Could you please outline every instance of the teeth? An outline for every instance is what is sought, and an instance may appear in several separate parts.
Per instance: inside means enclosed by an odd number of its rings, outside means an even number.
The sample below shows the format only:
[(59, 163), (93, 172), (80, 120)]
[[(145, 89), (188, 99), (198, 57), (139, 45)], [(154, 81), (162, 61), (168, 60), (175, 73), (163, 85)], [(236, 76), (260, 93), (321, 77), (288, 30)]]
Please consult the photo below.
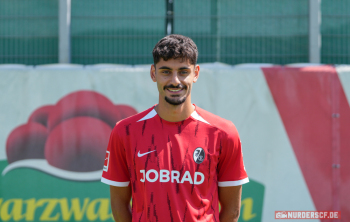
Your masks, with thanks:
[(168, 88), (169, 91), (176, 92), (182, 90), (180, 89), (172, 89)]

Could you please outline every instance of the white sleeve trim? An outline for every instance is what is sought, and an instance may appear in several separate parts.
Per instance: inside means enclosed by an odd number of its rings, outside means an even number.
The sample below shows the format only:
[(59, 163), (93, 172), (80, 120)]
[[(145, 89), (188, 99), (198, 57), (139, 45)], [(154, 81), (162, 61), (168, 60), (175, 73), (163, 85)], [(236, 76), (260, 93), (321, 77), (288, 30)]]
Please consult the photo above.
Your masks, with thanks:
[(127, 187), (129, 185), (130, 181), (124, 182), (118, 182), (109, 180), (102, 177), (101, 179), (101, 183), (102, 182), (109, 185), (120, 187)]
[(238, 186), (249, 182), (248, 176), (247, 178), (241, 180), (235, 181), (228, 181), (218, 182), (218, 186), (221, 187), (236, 186)]

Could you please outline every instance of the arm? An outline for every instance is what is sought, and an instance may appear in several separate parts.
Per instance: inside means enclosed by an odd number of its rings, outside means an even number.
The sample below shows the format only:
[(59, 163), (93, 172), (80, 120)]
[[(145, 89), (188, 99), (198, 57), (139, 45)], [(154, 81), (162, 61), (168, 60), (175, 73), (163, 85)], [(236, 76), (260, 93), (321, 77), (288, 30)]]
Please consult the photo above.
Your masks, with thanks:
[(221, 209), (219, 219), (220, 217), (220, 222), (237, 222), (239, 217), (240, 211), (241, 201), (241, 197), (242, 185), (238, 185), (240, 186), (219, 187), (218, 186), (219, 201), (221, 205)]
[(117, 222), (131, 222), (132, 220), (132, 216), (130, 207), (131, 193), (131, 186), (125, 187), (110, 186), (110, 190), (111, 206), (114, 219)]

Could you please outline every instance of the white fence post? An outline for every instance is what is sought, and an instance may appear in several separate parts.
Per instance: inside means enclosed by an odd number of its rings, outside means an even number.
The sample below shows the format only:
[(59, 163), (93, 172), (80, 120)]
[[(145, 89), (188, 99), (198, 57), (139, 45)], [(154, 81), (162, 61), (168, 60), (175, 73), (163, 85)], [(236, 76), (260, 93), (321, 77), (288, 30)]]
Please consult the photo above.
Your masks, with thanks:
[(166, 0), (166, 31), (166, 35), (174, 34), (174, 11), (173, 2), (175, 0)]
[(220, 4), (219, 0), (211, 0), (211, 34), (213, 38), (214, 40), (215, 38), (215, 61), (218, 62), (222, 59), (220, 57), (221, 55), (221, 41), (220, 36), (221, 32), (220, 27)]
[(320, 31), (321, 25), (321, 0), (309, 0), (309, 62), (312, 63), (320, 63), (321, 61), (321, 29)]
[(59, 2), (59, 13), (58, 11), (59, 17), (59, 63), (70, 63), (70, 35), (71, 15), (71, 0), (58, 0)]

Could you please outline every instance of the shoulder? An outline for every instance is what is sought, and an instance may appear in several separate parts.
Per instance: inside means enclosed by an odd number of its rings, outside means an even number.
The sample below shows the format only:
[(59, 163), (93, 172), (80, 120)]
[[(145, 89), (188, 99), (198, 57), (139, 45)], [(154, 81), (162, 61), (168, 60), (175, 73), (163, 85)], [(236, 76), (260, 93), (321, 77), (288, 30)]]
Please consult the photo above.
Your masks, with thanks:
[(229, 135), (238, 135), (238, 132), (235, 126), (232, 122), (221, 117), (217, 115), (211, 113), (199, 107), (196, 107), (196, 112), (205, 120), (211, 125), (217, 128), (225, 133)]
[(148, 114), (152, 113), (152, 110), (154, 110), (154, 107), (152, 107), (148, 109), (136, 114), (124, 119), (117, 122), (114, 128), (113, 129), (113, 133), (115, 133), (119, 132), (119, 134), (123, 131), (125, 131), (127, 135), (128, 133), (128, 128), (130, 125), (139, 123), (141, 119), (142, 120)]

